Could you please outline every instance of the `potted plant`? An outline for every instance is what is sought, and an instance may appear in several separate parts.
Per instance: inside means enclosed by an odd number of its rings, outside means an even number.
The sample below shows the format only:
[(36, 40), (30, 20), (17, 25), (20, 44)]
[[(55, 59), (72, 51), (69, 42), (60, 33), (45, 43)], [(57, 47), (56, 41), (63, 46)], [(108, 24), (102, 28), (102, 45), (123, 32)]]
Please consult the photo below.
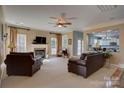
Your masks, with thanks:
[(110, 58), (112, 55), (112, 53), (108, 51), (104, 53), (104, 57), (106, 60), (106, 64), (107, 62), (109, 67), (110, 65)]

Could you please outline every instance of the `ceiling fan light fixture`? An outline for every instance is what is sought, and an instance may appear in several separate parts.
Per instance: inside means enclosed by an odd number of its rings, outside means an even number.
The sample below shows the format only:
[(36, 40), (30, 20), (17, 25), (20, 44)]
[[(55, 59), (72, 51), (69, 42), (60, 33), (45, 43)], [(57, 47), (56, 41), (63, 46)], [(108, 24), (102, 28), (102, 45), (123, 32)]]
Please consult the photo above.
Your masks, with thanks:
[(53, 27), (69, 27), (67, 26), (72, 25), (72, 23), (67, 21), (69, 20), (67, 19), (75, 19), (75, 17), (67, 18), (66, 19), (66, 15), (67, 14), (63, 13), (58, 17), (50, 17), (51, 19), (55, 19), (56, 21), (57, 22), (53, 24), (57, 25)]
[(58, 25), (58, 27), (62, 27), (62, 25)]

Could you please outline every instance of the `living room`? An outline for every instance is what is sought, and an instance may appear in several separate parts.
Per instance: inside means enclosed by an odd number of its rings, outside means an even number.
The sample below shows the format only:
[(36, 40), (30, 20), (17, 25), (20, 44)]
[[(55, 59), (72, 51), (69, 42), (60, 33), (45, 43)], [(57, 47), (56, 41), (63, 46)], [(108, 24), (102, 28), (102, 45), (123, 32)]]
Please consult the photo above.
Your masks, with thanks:
[[(48, 5), (44, 6), (41, 5), (37, 6), (15, 6), (13, 5), (9, 6), (3, 5), (5, 6), (0, 6), (0, 12), (1, 36), (0, 46), (1, 48), (0, 54), (0, 58), (2, 66), (1, 76), (2, 80), (2, 87), (32, 87), (30, 88), (37, 87), (39, 88), (44, 87), (58, 87), (62, 88), (69, 87), (101, 87), (99, 88), (107, 87), (111, 87), (106, 85), (108, 84), (107, 79), (113, 76), (116, 82), (120, 81), (115, 79), (119, 78), (119, 79), (123, 77), (122, 70), (123, 69), (124, 51), (123, 47), (124, 47), (123, 39), (124, 33), (124, 23), (123, 16), (124, 6), (114, 5), (92, 5), (82, 6), (84, 5), (77, 6), (71, 5), (73, 6), (59, 6), (61, 5), (53, 6)], [(104, 52), (108, 54), (108, 50), (111, 56), (107, 61), (111, 64), (106, 64), (103, 56)], [(25, 62), (32, 64), (32, 70), (29, 74), (27, 64), (25, 68)], [(120, 87), (124, 86), (122, 83)], [(13, 64), (9, 63), (13, 61)], [(31, 59), (33, 55), (33, 60)], [(27, 55), (27, 53), (31, 55)], [(119, 87), (117, 82), (117, 86)]]

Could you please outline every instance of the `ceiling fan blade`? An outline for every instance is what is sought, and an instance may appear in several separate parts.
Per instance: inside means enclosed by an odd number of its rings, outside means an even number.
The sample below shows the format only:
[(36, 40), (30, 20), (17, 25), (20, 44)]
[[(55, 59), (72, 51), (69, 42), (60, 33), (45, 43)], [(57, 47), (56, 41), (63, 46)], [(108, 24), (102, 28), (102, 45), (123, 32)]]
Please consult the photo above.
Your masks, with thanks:
[(72, 17), (68, 18), (65, 18), (71, 20), (77, 19), (77, 17)]
[(52, 19), (57, 19), (59, 18), (53, 17), (49, 17)]
[(47, 24), (57, 24), (55, 23), (47, 22), (49, 23)]
[(78, 19), (76, 17), (72, 17), (66, 18), (66, 13), (60, 13), (62, 14), (58, 17), (50, 17), (51, 19), (55, 19), (55, 23), (50, 23), (49, 21), (49, 24), (54, 24), (55, 26), (53, 27), (69, 27), (67, 26), (71, 25), (73, 24), (70, 22), (67, 21), (69, 20)]
[(68, 23), (63, 23), (66, 25), (72, 25), (72, 23), (66, 22)]

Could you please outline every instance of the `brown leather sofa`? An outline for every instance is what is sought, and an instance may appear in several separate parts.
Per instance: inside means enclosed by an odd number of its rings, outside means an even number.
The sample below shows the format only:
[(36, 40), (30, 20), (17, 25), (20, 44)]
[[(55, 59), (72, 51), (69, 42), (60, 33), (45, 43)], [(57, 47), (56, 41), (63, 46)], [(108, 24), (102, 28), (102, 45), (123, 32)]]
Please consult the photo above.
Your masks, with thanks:
[(5, 63), (7, 67), (6, 68), (8, 76), (13, 75), (19, 75), (28, 76), (32, 76), (35, 72), (39, 70), (42, 64), (42, 59), (40, 58), (34, 58), (33, 52), (27, 53), (18, 53), (15, 52), (8, 54), (5, 60)]
[(104, 66), (105, 62), (105, 60), (102, 53), (85, 53), (83, 54), (82, 54), (80, 58), (70, 58), (68, 62), (68, 72), (72, 72), (79, 75), (84, 76), (82, 77), (86, 78), (92, 74), (93, 73), (100, 69), (100, 68)]

